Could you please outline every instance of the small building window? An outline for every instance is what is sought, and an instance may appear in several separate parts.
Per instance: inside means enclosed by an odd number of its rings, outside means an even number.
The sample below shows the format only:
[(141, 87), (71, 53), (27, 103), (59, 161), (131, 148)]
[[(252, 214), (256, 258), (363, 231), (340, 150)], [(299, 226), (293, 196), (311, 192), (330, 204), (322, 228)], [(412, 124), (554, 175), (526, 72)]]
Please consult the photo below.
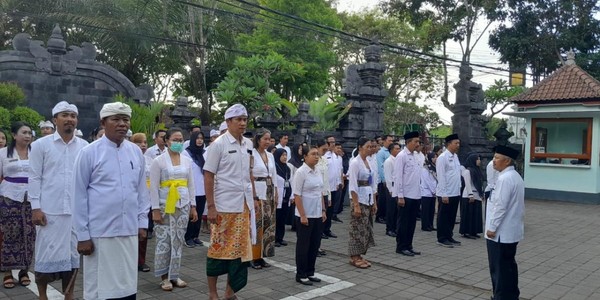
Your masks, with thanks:
[(590, 165), (591, 155), (592, 123), (592, 118), (571, 118), (569, 119), (532, 119), (532, 126), (530, 162), (569, 165)]

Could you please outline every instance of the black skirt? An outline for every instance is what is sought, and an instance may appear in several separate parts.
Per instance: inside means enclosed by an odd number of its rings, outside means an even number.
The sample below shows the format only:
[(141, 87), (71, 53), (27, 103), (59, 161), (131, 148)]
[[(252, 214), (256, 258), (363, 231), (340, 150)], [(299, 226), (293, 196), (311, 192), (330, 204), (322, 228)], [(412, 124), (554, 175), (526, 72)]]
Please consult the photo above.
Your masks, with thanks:
[(473, 203), (469, 203), (469, 198), (461, 198), (460, 207), (460, 214), (461, 218), (459, 232), (461, 234), (475, 235), (476, 234), (483, 233), (482, 206), (482, 201), (476, 199)]

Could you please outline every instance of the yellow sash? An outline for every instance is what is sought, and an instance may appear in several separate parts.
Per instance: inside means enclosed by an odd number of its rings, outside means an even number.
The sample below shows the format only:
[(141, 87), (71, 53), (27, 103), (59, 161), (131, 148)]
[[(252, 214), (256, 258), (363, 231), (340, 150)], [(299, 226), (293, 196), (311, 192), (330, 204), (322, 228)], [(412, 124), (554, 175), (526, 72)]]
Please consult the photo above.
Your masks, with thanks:
[(165, 213), (170, 214), (174, 213), (175, 211), (176, 202), (180, 199), (180, 195), (177, 188), (180, 187), (187, 187), (188, 181), (184, 179), (174, 179), (170, 180), (166, 180), (161, 183), (161, 188), (169, 187), (169, 189), (166, 201), (165, 209)]

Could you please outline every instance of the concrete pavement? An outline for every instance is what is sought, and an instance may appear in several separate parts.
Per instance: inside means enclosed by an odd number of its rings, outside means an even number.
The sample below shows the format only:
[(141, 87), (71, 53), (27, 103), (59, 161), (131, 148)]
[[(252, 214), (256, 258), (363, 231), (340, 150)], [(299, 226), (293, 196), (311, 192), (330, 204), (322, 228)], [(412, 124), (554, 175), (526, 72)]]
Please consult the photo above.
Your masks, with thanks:
[[(287, 247), (276, 248), (276, 256), (269, 260), (274, 267), (261, 270), (249, 269), (249, 283), (238, 295), (239, 299), (481, 299), (489, 299), (491, 286), (487, 262), (485, 239), (473, 240), (456, 237), (463, 245), (450, 249), (436, 245), (435, 232), (422, 232), (418, 222), (414, 244), (415, 249), (422, 252), (421, 256), (407, 257), (395, 253), (395, 239), (384, 235), (385, 225), (375, 223), (376, 245), (365, 257), (374, 264), (370, 269), (358, 269), (351, 266), (347, 255), (348, 222), (349, 216), (347, 208), (340, 217), (345, 223), (334, 223), (332, 230), (338, 235), (337, 239), (323, 240), (322, 247), (328, 254), (317, 259), (317, 272), (326, 280), (311, 287), (304, 286), (295, 282), (294, 265), (295, 233), (287, 230), (285, 239), (291, 242)], [(597, 230), (600, 226), (600, 206), (580, 204), (526, 200), (525, 240), (518, 245), (519, 284), (522, 299), (600, 299), (600, 236)], [(140, 273), (138, 299), (208, 299), (205, 272), (206, 247), (197, 247), (192, 249), (184, 248), (181, 276), (190, 286), (186, 288), (177, 288), (172, 292), (163, 292), (159, 286), (160, 280), (154, 277), (152, 273)], [(18, 286), (11, 290), (0, 288), (0, 299), (38, 299), (30, 289)], [(152, 267), (154, 243), (150, 240), (148, 254), (148, 263)], [(82, 298), (82, 282), (80, 273), (76, 287), (76, 297)], [(201, 240), (208, 240), (207, 235), (201, 234)], [(224, 277), (219, 284), (222, 291), (224, 284)], [(458, 225), (454, 231), (457, 237)]]

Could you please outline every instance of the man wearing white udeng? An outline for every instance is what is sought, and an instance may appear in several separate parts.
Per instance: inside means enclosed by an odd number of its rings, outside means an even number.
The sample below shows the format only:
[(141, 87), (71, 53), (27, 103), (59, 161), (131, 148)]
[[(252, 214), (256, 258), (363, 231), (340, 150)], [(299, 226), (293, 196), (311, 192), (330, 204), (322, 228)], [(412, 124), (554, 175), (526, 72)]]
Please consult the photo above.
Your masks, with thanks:
[(138, 237), (145, 240), (148, 223), (147, 213), (150, 208), (149, 194), (146, 185), (145, 160), (139, 147), (125, 139), (130, 126), (131, 108), (124, 103), (106, 103), (100, 112), (101, 124), (105, 130), (104, 136), (81, 150), (76, 160), (74, 173), (75, 187), (74, 223), (78, 241), (77, 250), (83, 257), (84, 296), (85, 300), (100, 299), (135, 299), (137, 291), (137, 269)]
[(73, 290), (76, 274), (75, 270), (79, 268), (80, 257), (76, 250), (76, 237), (72, 227), (72, 215), (73, 195), (72, 191), (73, 173), (75, 158), (81, 149), (89, 144), (86, 141), (74, 136), (78, 118), (78, 108), (74, 105), (61, 100), (52, 110), (53, 120), (56, 125), (56, 132), (39, 139), (33, 143), (29, 158), (30, 170), (28, 196), (32, 206), (32, 220), (37, 232), (35, 251), (35, 268), (36, 282), (41, 300), (48, 299), (46, 292), (48, 283), (60, 279), (62, 280), (62, 289), (66, 299), (73, 299)]

